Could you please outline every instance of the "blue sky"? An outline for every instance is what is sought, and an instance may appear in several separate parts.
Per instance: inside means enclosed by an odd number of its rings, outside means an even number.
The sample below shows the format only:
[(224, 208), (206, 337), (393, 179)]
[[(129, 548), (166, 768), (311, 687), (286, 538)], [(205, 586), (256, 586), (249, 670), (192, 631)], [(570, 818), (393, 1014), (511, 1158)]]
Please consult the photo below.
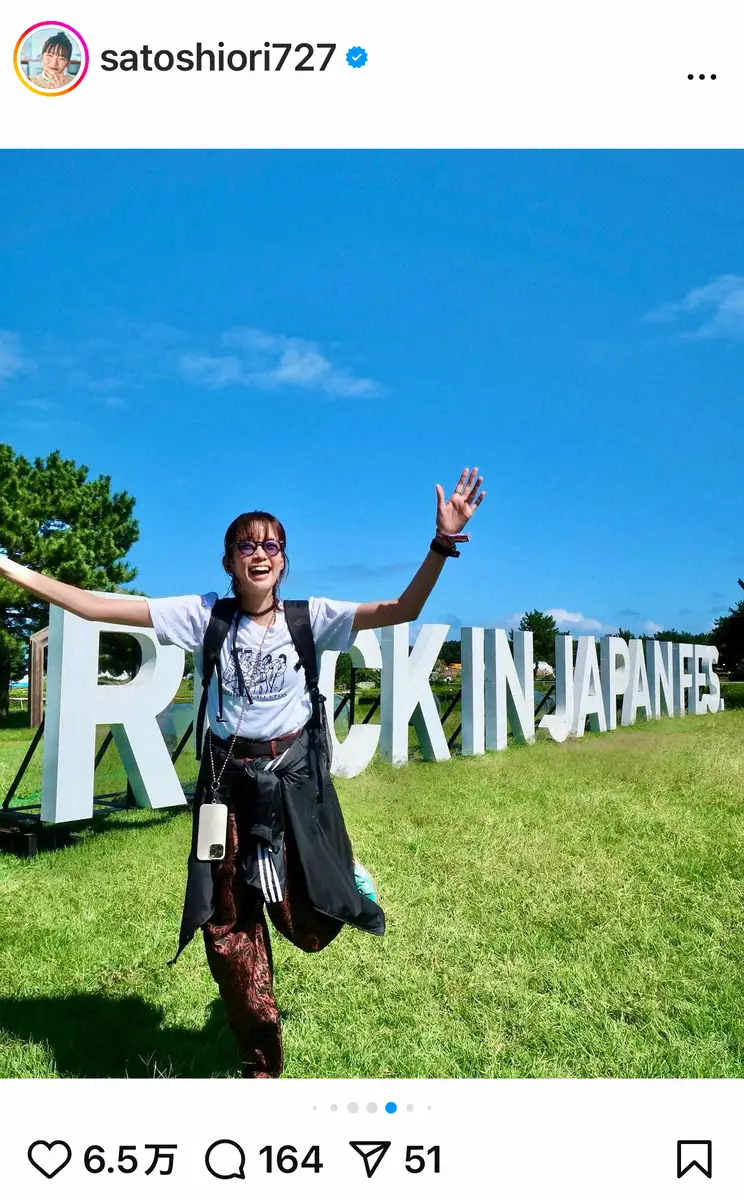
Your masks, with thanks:
[(57, 448), (134, 495), (142, 535), (130, 554), (140, 588), (151, 596), (224, 589), (220, 539), (234, 514), (255, 507), (276, 511), (287, 527), (291, 572), (284, 594), (367, 600), (399, 595), (425, 555), (433, 530), (437, 481), (450, 493), (464, 464), (481, 468), (488, 494), (470, 525), (471, 543), (446, 567), (421, 619), (461, 624), (511, 624), (529, 607), (551, 612), (574, 633), (667, 627), (702, 630), (741, 595), (735, 580), (744, 573), (742, 458), (744, 337), (743, 157), (741, 152), (87, 152), (3, 153), (0, 240), (0, 438), (31, 458)]

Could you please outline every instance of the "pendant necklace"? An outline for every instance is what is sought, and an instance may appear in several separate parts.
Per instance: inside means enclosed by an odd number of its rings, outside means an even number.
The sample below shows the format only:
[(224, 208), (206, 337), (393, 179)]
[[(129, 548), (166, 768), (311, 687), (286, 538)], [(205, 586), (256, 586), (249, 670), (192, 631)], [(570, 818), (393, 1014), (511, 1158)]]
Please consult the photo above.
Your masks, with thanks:
[[(249, 704), (253, 703), (250, 695), (250, 691), (258, 675), (263, 647), (269, 631), (274, 626), (276, 619), (275, 613), (271, 621), (266, 627), (250, 673), (249, 679), (245, 685), (245, 693), (237, 725), (218, 776), (216, 773), (212, 745), (211, 726), (209, 732), (209, 747), (213, 781), (210, 786), (213, 794), (212, 800), (216, 801), (220, 782), (227, 763), (230, 758), (241, 727), (244, 715)], [(237, 642), (239, 619), (235, 632), (235, 641)]]

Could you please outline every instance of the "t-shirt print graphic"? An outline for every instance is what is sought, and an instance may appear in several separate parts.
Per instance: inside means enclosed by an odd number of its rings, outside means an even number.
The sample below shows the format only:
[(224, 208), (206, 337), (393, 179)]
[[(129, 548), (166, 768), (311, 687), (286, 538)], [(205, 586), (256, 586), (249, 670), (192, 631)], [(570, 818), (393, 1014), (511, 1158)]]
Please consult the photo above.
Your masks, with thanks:
[[(267, 653), (262, 658), (255, 677), (250, 685), (249, 689), (252, 699), (279, 699), (287, 693), (283, 692), (287, 663), (287, 655), (282, 653), (274, 655)], [(234, 657), (236, 651), (244, 681), (248, 685), (254, 668), (253, 650), (251, 648), (237, 647), (237, 651), (232, 650), (223, 669), (223, 689), (226, 694), (239, 696), (239, 682)]]
[(252, 690), (254, 698), (266, 698), (277, 699), (284, 695), (283, 689), (287, 664), (287, 657), (284, 653), (273, 656), (269, 653), (264, 656), (258, 671)]
[(239, 695), (239, 682), (234, 657), (236, 652), (239, 662), (244, 682), (248, 682), (252, 669), (253, 649), (239, 647), (230, 652), (226, 662), (222, 666), (222, 675), (223, 691), (227, 694), (235, 696)]

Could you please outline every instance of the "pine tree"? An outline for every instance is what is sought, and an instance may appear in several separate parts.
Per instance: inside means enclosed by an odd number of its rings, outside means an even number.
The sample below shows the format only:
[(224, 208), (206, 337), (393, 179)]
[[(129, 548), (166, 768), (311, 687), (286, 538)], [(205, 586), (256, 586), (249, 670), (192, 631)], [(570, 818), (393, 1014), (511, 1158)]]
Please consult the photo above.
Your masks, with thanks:
[(531, 631), (533, 635), (533, 657), (535, 662), (547, 662), (551, 667), (555, 668), (555, 638), (559, 632), (555, 619), (551, 616), (538, 610), (533, 610), (522, 615), (519, 625), (519, 631)]
[[(57, 451), (32, 462), (14, 452), (10, 445), (0, 443), (0, 551), (24, 566), (85, 589), (105, 591), (126, 590), (122, 586), (134, 580), (136, 572), (124, 558), (139, 536), (138, 524), (132, 515), (136, 500), (125, 492), (111, 493), (111, 478), (104, 475), (88, 480), (88, 467), (65, 458)], [(8, 717), (10, 680), (22, 673), (26, 663), (28, 637), (48, 624), (48, 605), (6, 581), (0, 579), (0, 720)]]

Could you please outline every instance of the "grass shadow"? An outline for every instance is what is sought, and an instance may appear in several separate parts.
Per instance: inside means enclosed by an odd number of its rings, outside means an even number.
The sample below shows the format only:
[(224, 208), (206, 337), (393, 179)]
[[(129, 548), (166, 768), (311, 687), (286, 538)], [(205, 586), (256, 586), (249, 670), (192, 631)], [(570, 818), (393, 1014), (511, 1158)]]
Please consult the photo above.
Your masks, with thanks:
[(8, 716), (0, 720), (0, 731), (22, 729), (30, 732), (28, 711), (20, 710), (13, 710), (9, 712)]
[[(127, 829), (134, 833), (138, 831), (167, 825), (173, 818), (192, 811), (191, 803), (183, 806), (160, 810), (150, 810), (130, 807), (96, 812), (88, 821), (66, 824), (37, 826), (38, 814), (9, 807), (6, 811), (10, 818), (14, 818), (21, 828), (32, 828), (38, 838), (37, 853), (45, 855), (60, 850), (68, 851), (84, 846), (88, 834), (100, 835), (109, 832)], [(0, 845), (0, 860), (4, 854), (13, 855), (17, 852), (10, 846)]]
[(218, 998), (211, 1003), (207, 1023), (200, 1031), (164, 1026), (162, 1010), (137, 996), (112, 997), (96, 994), (80, 994), (26, 998), (0, 997), (0, 1029), (17, 1039), (49, 1047), (59, 1075), (78, 1078), (149, 1078), (165, 1076), (200, 1078), (238, 1075), (239, 1057), (233, 1036), (226, 1023), (223, 1004)]
[[(191, 805), (158, 810), (137, 809), (131, 808), (127, 809), (113, 810), (108, 814), (101, 813), (96, 815), (77, 832), (88, 830), (98, 833), (108, 830), (128, 828), (134, 830), (149, 828), (166, 824), (175, 817), (191, 811)], [(137, 814), (135, 819), (127, 818), (124, 814)]]

